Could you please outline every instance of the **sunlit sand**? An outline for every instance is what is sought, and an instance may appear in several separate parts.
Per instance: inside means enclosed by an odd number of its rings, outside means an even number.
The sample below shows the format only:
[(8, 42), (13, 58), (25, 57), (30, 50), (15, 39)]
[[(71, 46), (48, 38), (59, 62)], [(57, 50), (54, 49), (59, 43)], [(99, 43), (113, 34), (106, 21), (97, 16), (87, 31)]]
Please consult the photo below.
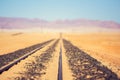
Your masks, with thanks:
[(69, 40), (70, 41), (76, 46), (89, 54), (96, 59), (101, 62), (109, 68), (113, 70), (115, 73), (119, 75), (120, 78), (120, 48), (119, 50), (120, 46), (120, 33), (91, 33), (87, 34), (89, 33), (83, 34), (70, 34), (72, 33), (64, 35), (65, 39)]
[(9, 53), (15, 51), (19, 49), (22, 49), (26, 47), (31, 46), (35, 44), (43, 42), (48, 40), (53, 39), (58, 37), (58, 35), (53, 33), (39, 33), (35, 32), (29, 33), (31, 32), (25, 32), (24, 34), (24, 32), (20, 34), (16, 35), (13, 35), (20, 32), (0, 32), (0, 55)]
[[(73, 44), (84, 51), (85, 52), (102, 63), (104, 65), (114, 72), (120, 77), (120, 61), (119, 63), (120, 57), (120, 49), (119, 51), (120, 45), (120, 37), (119, 39), (120, 34), (118, 33), (85, 33), (87, 34), (83, 33), (62, 33), (62, 37), (67, 40), (68, 40)], [(29, 33), (31, 32), (26, 33), (22, 33), (6, 32), (1, 32), (0, 35), (0, 55), (7, 54), (14, 51), (39, 43), (52, 39), (57, 39), (59, 38), (59, 34), (57, 33)], [(39, 79), (46, 80), (44, 79), (51, 80), (56, 80), (58, 77), (58, 65), (60, 49), (60, 44), (62, 48), (62, 54), (63, 62), (62, 60), (63, 67), (62, 65), (63, 71), (63, 80), (70, 79), (68, 80), (73, 80), (73, 74), (70, 69), (69, 67), (67, 58), (65, 54), (65, 49), (64, 49), (62, 40), (60, 38), (60, 40), (55, 49), (55, 52), (52, 54), (54, 54), (52, 58), (48, 64), (46, 64), (47, 68), (45, 71), (45, 74), (40, 77)], [(48, 49), (55, 41), (54, 41), (52, 42), (44, 48), (36, 52), (27, 58), (23, 60), (16, 65), (12, 67), (7, 71), (2, 73), (0, 76), (1, 79), (8, 80), (8, 79), (13, 80), (18, 76), (22, 76), (21, 75), (17, 73), (25, 71), (24, 65), (25, 67), (26, 63), (29, 63), (35, 60), (35, 56), (41, 55), (41, 53)], [(10, 74), (12, 75), (9, 75)]]

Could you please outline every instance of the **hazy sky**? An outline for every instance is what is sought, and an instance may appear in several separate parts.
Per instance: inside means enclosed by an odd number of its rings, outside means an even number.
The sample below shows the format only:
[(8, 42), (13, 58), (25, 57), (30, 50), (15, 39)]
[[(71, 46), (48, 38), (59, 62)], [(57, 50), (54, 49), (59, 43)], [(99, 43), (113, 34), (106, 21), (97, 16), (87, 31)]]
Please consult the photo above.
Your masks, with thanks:
[(38, 18), (48, 20), (68, 19), (78, 19), (80, 18), (85, 19), (102, 20), (111, 20), (115, 21), (120, 22), (120, 0), (0, 0), (0, 16), (3, 17), (17, 17), (34, 18)]

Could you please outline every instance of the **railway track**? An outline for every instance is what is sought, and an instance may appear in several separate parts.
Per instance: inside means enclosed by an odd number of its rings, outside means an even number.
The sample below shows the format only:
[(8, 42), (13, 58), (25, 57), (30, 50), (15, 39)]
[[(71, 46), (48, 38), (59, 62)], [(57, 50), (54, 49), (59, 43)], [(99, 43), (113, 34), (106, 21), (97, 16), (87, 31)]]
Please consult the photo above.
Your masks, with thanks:
[[(119, 80), (116, 74), (109, 69), (101, 63), (83, 51), (75, 46), (71, 43), (68, 41), (64, 39), (61, 39), (61, 40), (63, 43), (64, 48), (66, 52), (65, 53), (66, 56), (68, 61), (69, 67), (72, 72), (72, 76), (74, 80)], [(58, 39), (59, 40), (55, 40), (55, 42), (53, 42), (51, 46), (47, 47), (49, 48), (47, 49), (39, 55), (34, 56), (35, 60), (25, 63), (24, 67), (25, 69), (26, 70), (18, 73), (16, 73), (20, 75), (19, 76), (13, 77), (12, 76), (12, 80), (40, 80), (42, 75), (45, 75), (46, 73), (46, 69), (49, 67), (47, 66), (52, 59), (54, 55), (55, 49), (60, 40)], [(9, 57), (14, 57), (11, 63), (11, 59), (10, 61), (3, 61), (7, 63), (8, 64), (4, 64), (0, 69), (0, 73), (1, 73), (7, 70), (15, 64), (19, 62), (27, 57), (40, 49), (48, 44), (54, 40), (50, 40), (39, 44), (34, 45), (27, 48), (16, 51), (12, 53), (10, 53)], [(63, 80), (64, 78), (62, 72), (62, 46), (61, 46), (60, 47), (59, 58), (55, 58), (59, 60), (58, 63), (58, 72), (56, 71), (57, 80)], [(17, 54), (17, 56), (21, 55), (19, 58), (14, 55)], [(7, 58), (7, 57), (3, 55), (4, 56), (0, 56), (1, 57), (3, 57)], [(24, 52), (21, 54), (20, 53), (20, 52)], [(0, 57), (0, 59), (1, 61), (2, 59)], [(61, 42), (60, 44), (61, 45)]]
[(45, 75), (46, 74), (47, 64), (49, 64), (49, 63), (52, 58), (54, 54), (53, 54), (57, 45), (59, 41), (59, 39), (57, 40), (50, 46), (49, 47), (49, 48), (42, 53), (40, 54), (42, 55), (34, 56), (35, 59), (36, 60), (29, 63), (25, 63), (27, 64), (24, 66), (25, 69), (26, 70), (20, 73), (17, 73), (21, 75), (17, 77), (16, 77), (13, 79), (11, 80), (40, 80), (42, 75)]
[(63, 38), (64, 47), (66, 51), (66, 53), (65, 53), (67, 57), (69, 66), (73, 74), (73, 76), (75, 80), (119, 80), (116, 74), (109, 69), (101, 63), (86, 53), (75, 46), (68, 41), (64, 39)]
[(60, 51), (59, 56), (58, 69), (58, 80), (63, 80), (62, 74), (63, 76), (62, 71), (62, 49), (60, 45)]
[(14, 52), (3, 55), (0, 56), (0, 74), (5, 71), (7, 70), (11, 67), (16, 64), (30, 55), (42, 48), (52, 41), (54, 40), (50, 40), (42, 43), (36, 44), (26, 48), (18, 50)]

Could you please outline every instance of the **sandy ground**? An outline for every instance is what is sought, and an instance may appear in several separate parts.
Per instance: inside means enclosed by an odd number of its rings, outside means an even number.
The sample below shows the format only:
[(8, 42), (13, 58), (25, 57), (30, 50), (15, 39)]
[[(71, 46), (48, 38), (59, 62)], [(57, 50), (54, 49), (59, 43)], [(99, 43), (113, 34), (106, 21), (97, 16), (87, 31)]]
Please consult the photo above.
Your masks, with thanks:
[(25, 71), (24, 65), (25, 67), (26, 63), (30, 63), (35, 60), (35, 56), (41, 55), (40, 54), (48, 49), (50, 45), (51, 45), (55, 42), (54, 41), (52, 42), (49, 44), (47, 45), (49, 46), (46, 46), (33, 54), (27, 58), (21, 61), (16, 65), (12, 67), (7, 71), (3, 72), (0, 76), (0, 79), (3, 80), (14, 80), (15, 77), (20, 76), (22, 75), (18, 74), (16, 74), (24, 71)]
[(53, 54), (53, 58), (52, 58), (47, 66), (47, 70), (46, 71), (45, 70), (46, 74), (42, 76), (41, 80), (57, 80), (58, 70), (58, 61), (59, 57), (60, 45), (59, 47), (60, 43), (58, 43), (56, 49), (54, 50), (56, 50)]
[[(65, 56), (65, 52), (62, 41), (60, 39), (60, 41), (57, 46), (55, 52), (53, 53), (54, 55), (50, 62), (49, 63), (48, 65), (47, 63), (47, 68), (45, 72), (46, 72), (46, 74), (41, 76), (41, 78), (39, 79), (44, 80), (57, 80), (58, 74), (58, 65), (59, 57), (60, 49), (60, 45), (62, 45), (62, 56), (63, 60), (62, 58), (63, 62), (62, 60), (63, 70), (63, 80), (73, 80), (72, 75), (72, 73), (69, 68), (67, 61), (67, 57)], [(12, 67), (7, 71), (3, 72), (0, 76), (0, 79), (5, 80), (14, 80), (14, 78), (20, 76), (20, 74), (16, 74), (22, 72), (26, 70), (24, 67), (26, 63), (30, 63), (35, 60), (35, 57), (33, 56), (37, 56), (39, 55), (43, 52), (49, 48), (49, 46), (53, 44), (54, 42), (55, 41), (51, 42), (48, 46), (46, 46), (33, 54), (27, 58), (23, 60), (16, 65)]]
[(63, 71), (62, 69), (63, 73), (62, 71), (63, 76), (63, 80), (73, 80), (72, 76), (72, 72), (70, 70), (68, 66), (67, 59), (67, 57), (65, 55), (65, 50), (64, 50), (62, 41), (60, 39), (60, 41), (57, 47), (56, 46), (56, 51), (54, 52), (54, 56), (50, 63), (49, 62), (48, 67), (46, 71), (46, 75), (42, 76), (42, 80), (57, 80), (58, 76), (58, 63), (59, 59), (60, 47), (62, 44), (62, 67)]
[(16, 32), (0, 32), (0, 55), (10, 53), (8, 52), (13, 52), (13, 51), (27, 47), (32, 45), (46, 41), (54, 38), (58, 38), (59, 37), (58, 34), (52, 33), (37, 33), (33, 32), (33, 33), (28, 32), (17, 35), (12, 35), (18, 33)]
[[(68, 40), (72, 42), (73, 44), (89, 54), (93, 57), (97, 59), (97, 60), (101, 62), (113, 71), (120, 77), (120, 33), (106, 33), (84, 34), (73, 34), (69, 33), (71, 34), (63, 34), (63, 37)], [(53, 34), (53, 33), (48, 35), (48, 33), (24, 33), (19, 35), (13, 36), (14, 32), (0, 32), (0, 55), (15, 51), (16, 50), (33, 45), (39, 43), (55, 38), (58, 38), (59, 36), (59, 34)], [(31, 62), (31, 60), (35, 60), (34, 59), (33, 55), (34, 56), (40, 55), (41, 52), (46, 50), (49, 46), (46, 46), (46, 47), (38, 51), (34, 54), (33, 54), (24, 60), (21, 61), (21, 62), (14, 66), (12, 68), (0, 75), (0, 79), (5, 80), (10, 80), (8, 77), (12, 78), (13, 77), (19, 76), (19, 74), (14, 74), (25, 70), (23, 67), (24, 66), (26, 62)], [(55, 53), (53, 58), (48, 65), (46, 72), (46, 74), (41, 78), (43, 78), (42, 80), (46, 79), (47, 80), (57, 80), (58, 68), (58, 63), (60, 48), (60, 44), (62, 44), (62, 42), (60, 41), (61, 42), (57, 45)], [(72, 74), (67, 63), (67, 59), (65, 55), (65, 51), (62, 45), (63, 69), (63, 80), (72, 80)], [(53, 43), (49, 44), (50, 45)]]
[(63, 43), (61, 43), (62, 45), (62, 59), (63, 61), (62, 62), (63, 66), (62, 64), (63, 68), (63, 80), (73, 80), (72, 73), (69, 67), (67, 58), (65, 54), (65, 50), (63, 46)]
[(97, 59), (97, 60), (101, 62), (113, 71), (120, 77), (120, 33), (92, 33), (90, 34), (64, 34), (64, 37), (68, 40), (70, 41), (76, 46), (83, 50), (89, 54), (93, 57)]

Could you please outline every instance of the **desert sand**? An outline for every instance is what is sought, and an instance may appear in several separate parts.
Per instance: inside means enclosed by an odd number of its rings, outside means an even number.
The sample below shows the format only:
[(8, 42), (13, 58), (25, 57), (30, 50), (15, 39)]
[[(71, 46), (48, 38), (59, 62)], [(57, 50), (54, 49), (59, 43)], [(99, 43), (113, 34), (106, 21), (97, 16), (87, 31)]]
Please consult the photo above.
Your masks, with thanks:
[(46, 71), (46, 75), (42, 76), (42, 80), (58, 80), (58, 68), (59, 64), (58, 63), (59, 61), (60, 47), (62, 48), (62, 70), (63, 68), (62, 73), (62, 79), (65, 80), (73, 80), (72, 73), (70, 69), (69, 68), (67, 58), (65, 54), (65, 50), (64, 49), (62, 40), (61, 39), (58, 45), (57, 45), (55, 53), (54, 51), (54, 56), (50, 63), (49, 62), (48, 67)]
[(0, 55), (9, 53), (17, 50), (20, 49), (31, 46), (35, 44), (39, 43), (52, 39), (59, 37), (57, 34), (51, 33), (41, 33), (37, 32), (39, 33), (35, 32), (31, 32), (33, 33), (28, 32), (24, 32), (19, 34), (19, 32), (0, 32)]
[(106, 66), (114, 72), (120, 77), (120, 48), (119, 50), (120, 46), (120, 33), (91, 33), (87, 34), (87, 33), (85, 34), (64, 34), (64, 38), (70, 41), (76, 46), (86, 52), (93, 57), (104, 64)]
[[(52, 42), (47, 46), (46, 46), (33, 54), (27, 58), (23, 60), (16, 65), (12, 67), (7, 71), (3, 72), (0, 76), (0, 79), (5, 80), (15, 80), (16, 77), (20, 77), (21, 75), (22, 74), (18, 74), (23, 72), (26, 71), (25, 66), (27, 63), (31, 63), (31, 62), (35, 61), (35, 56), (38, 56), (42, 54), (40, 53), (42, 53), (49, 48), (49, 46), (53, 44), (54, 41)], [(10, 74), (12, 75), (9, 75)]]
[[(120, 49), (120, 33), (93, 33), (85, 34), (71, 33), (65, 34), (63, 32), (63, 38), (70, 41), (70, 42), (76, 46), (81, 49), (88, 54), (99, 61), (103, 63), (102, 64), (106, 66), (114, 72), (120, 77), (120, 53), (119, 47)], [(39, 43), (55, 38), (59, 38), (59, 34), (53, 33), (21, 33), (16, 35), (16, 33), (14, 32), (3, 32), (1, 33), (0, 34), (0, 55), (7, 54), (16, 50), (23, 48)], [(60, 41), (57, 45), (55, 49), (54, 55), (49, 63), (50, 64), (47, 64), (46, 74), (40, 78), (42, 78), (42, 80), (46, 79), (51, 80), (55, 80), (57, 79), (58, 69), (58, 63), (60, 48), (60, 43), (62, 46), (62, 54), (63, 62), (62, 60), (63, 68), (63, 80), (65, 80), (69, 78), (69, 80), (71, 80), (73, 79), (71, 69), (70, 71), (66, 55), (65, 54), (65, 50), (63, 46), (63, 43), (60, 39)], [(23, 60), (19, 63), (11, 68), (7, 71), (1, 74), (0, 77), (1, 79), (8, 80), (8, 78), (14, 79), (12, 78), (20, 75), (19, 74), (15, 74), (19, 72), (25, 71), (24, 66), (27, 63), (31, 63), (29, 62), (34, 61), (34, 56), (41, 55), (41, 53), (45, 51), (54, 41), (53, 42), (49, 44), (49, 45), (42, 49), (36, 52), (24, 60)], [(8, 74), (12, 74), (12, 76), (10, 75)]]
[[(63, 80), (70, 79), (68, 80), (73, 80), (72, 76), (72, 72), (71, 72), (67, 63), (67, 59), (65, 55), (65, 51), (63, 47), (63, 43), (61, 39), (59, 43), (58, 42), (56, 49), (55, 47), (55, 52), (52, 54), (54, 54), (52, 59), (50, 60), (49, 64), (46, 64), (47, 68), (45, 71), (46, 74), (42, 75), (39, 79), (46, 80), (57, 80), (58, 74), (58, 64), (59, 58), (60, 48), (61, 46), (63, 51), (62, 52), (63, 62), (62, 60), (63, 68)], [(12, 80), (17, 79), (15, 78), (21, 76), (21, 74), (18, 74), (23, 72), (27, 70), (24, 68), (26, 64), (30, 63), (34, 61), (35, 61), (35, 56), (36, 56), (40, 55), (48, 49), (55, 41), (54, 41), (52, 42), (48, 45), (36, 52), (27, 58), (23, 60), (16, 65), (12, 67), (7, 71), (3, 72), (0, 76), (1, 79), (7, 80), (10, 79), (8, 80)], [(9, 75), (10, 74), (12, 75)]]

